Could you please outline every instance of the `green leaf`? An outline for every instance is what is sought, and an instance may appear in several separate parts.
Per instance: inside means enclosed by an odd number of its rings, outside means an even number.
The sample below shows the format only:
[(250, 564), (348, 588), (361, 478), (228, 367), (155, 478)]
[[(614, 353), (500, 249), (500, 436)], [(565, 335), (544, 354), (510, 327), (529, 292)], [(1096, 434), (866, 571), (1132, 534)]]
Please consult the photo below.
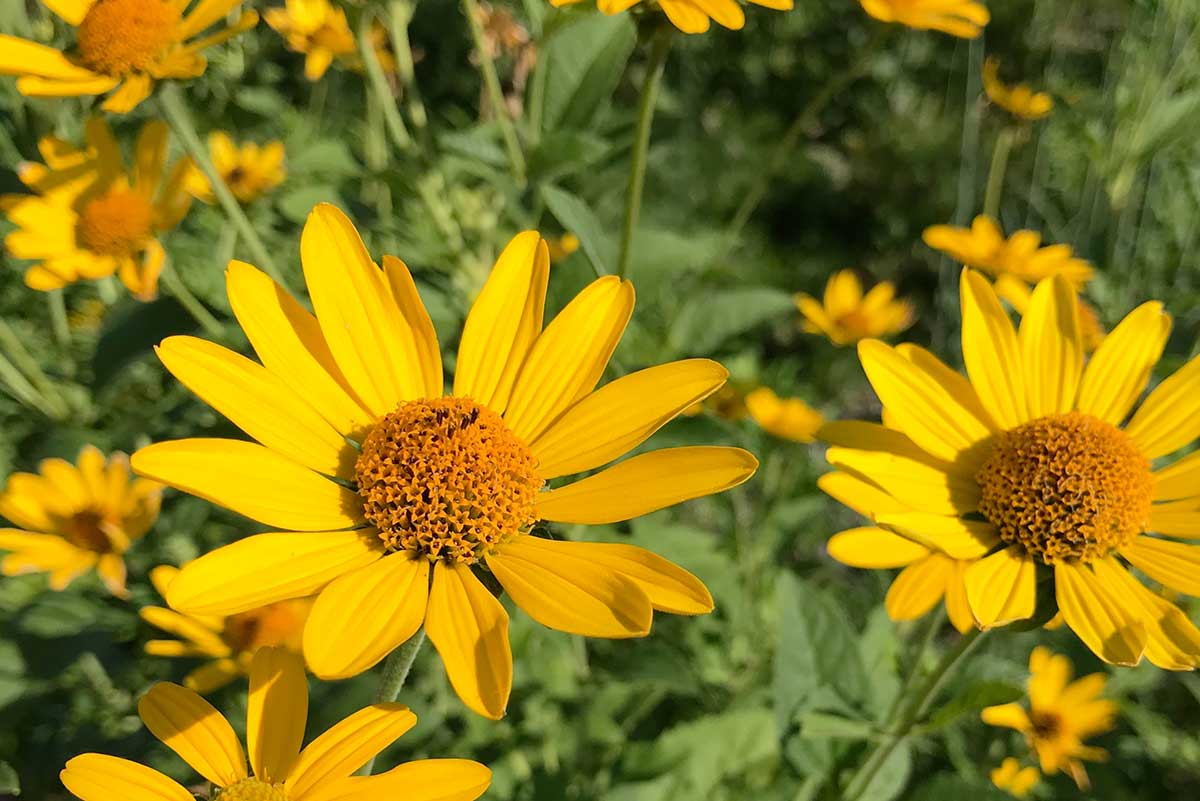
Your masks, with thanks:
[(709, 355), (730, 338), (744, 333), (769, 320), (795, 311), (792, 294), (768, 286), (729, 289), (715, 289), (709, 296), (695, 299), (682, 307), (669, 331), (669, 343), (676, 352), (685, 352), (695, 356)]
[(612, 149), (610, 143), (603, 138), (589, 132), (562, 130), (548, 132), (529, 154), (529, 172), (532, 179), (543, 182), (557, 179), (580, 172), (604, 158)]
[(315, 205), (322, 202), (329, 202), (345, 209), (346, 204), (341, 199), (335, 186), (325, 184), (301, 185), (288, 189), (281, 194), (277, 202), (280, 213), (292, 222), (300, 224), (304, 223)]
[(197, 325), (189, 313), (173, 298), (161, 297), (150, 303), (143, 303), (128, 299), (116, 306), (106, 315), (92, 360), (93, 388), (98, 389), (106, 385), (129, 363), (150, 353), (152, 348), (168, 336), (193, 332)]
[(963, 777), (951, 775), (939, 775), (922, 784), (906, 797), (906, 801), (961, 801), (966, 798), (975, 801), (1011, 801), (1011, 797), (991, 784), (979, 781), (971, 781)]
[(563, 129), (586, 129), (608, 103), (624, 72), (624, 68), (636, 43), (636, 29), (628, 14), (609, 16), (588, 13), (558, 29), (546, 44), (544, 51), (546, 81), (543, 129), (548, 132)]
[(838, 739), (861, 740), (870, 739), (878, 733), (875, 726), (870, 722), (822, 712), (807, 712), (800, 715), (800, 736), (809, 739)]
[(1007, 683), (996, 681), (980, 681), (963, 688), (929, 720), (925, 727), (926, 731), (935, 731), (947, 726), (968, 713), (977, 713), (985, 707), (1013, 702), (1023, 697), (1024, 691)]
[(95, 602), (81, 596), (61, 592), (46, 595), (26, 611), (20, 618), (19, 625), (24, 632), (35, 636), (49, 639), (76, 635), (95, 623), (97, 619), (97, 606)]
[(294, 174), (312, 174), (332, 177), (355, 174), (361, 171), (361, 166), (344, 141), (324, 139), (319, 140), (288, 155), (288, 170)]
[(5, 794), (15, 796), (21, 795), (19, 778), (15, 770), (9, 763), (0, 761), (0, 794)]
[(576, 235), (580, 241), (581, 248), (598, 274), (612, 274), (610, 267), (615, 261), (616, 244), (606, 235), (600, 222), (583, 201), (574, 194), (550, 185), (543, 185), (542, 195), (549, 210), (566, 230)]
[(912, 762), (911, 747), (905, 740), (898, 745), (884, 762), (859, 796), (860, 801), (891, 801), (899, 796), (905, 788), (912, 771)]

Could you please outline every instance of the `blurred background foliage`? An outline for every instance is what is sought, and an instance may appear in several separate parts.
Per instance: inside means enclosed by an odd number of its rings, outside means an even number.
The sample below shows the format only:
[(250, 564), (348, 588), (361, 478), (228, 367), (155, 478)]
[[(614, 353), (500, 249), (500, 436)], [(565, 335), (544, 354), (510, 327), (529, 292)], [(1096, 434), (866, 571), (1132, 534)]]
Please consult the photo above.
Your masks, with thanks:
[[(1068, 242), (1100, 269), (1088, 293), (1108, 326), (1143, 298), (1161, 298), (1178, 320), (1164, 370), (1192, 354), (1198, 326), (1200, 203), (1200, 5), (1193, 0), (1008, 0), (992, 4), (993, 22), (975, 42), (878, 25), (851, 0), (829, 0), (779, 14), (753, 9), (744, 30), (678, 38), (669, 60), (651, 145), (644, 211), (632, 258), (639, 308), (615, 359), (623, 371), (681, 356), (711, 356), (730, 366), (737, 387), (766, 385), (840, 418), (872, 417), (878, 411), (852, 351), (799, 331), (792, 294), (819, 292), (832, 271), (852, 265), (875, 280), (893, 279), (919, 310), (910, 338), (951, 355), (957, 347), (957, 268), (920, 243), (930, 223), (965, 223), (980, 210), (992, 144), (1009, 119), (982, 99), (979, 74), (985, 53), (1001, 56), (1007, 73), (1053, 93), (1059, 104), (1049, 119), (1020, 129), (1000, 210), (1005, 229), (1038, 228), (1048, 242)], [(929, 621), (894, 625), (881, 608), (887, 575), (841, 567), (824, 554), (826, 538), (855, 519), (814, 487), (824, 465), (820, 447), (773, 439), (750, 423), (707, 415), (679, 421), (655, 437), (655, 445), (717, 441), (745, 445), (763, 458), (759, 477), (740, 489), (600, 532), (648, 546), (699, 575), (713, 590), (718, 611), (700, 620), (661, 616), (645, 641), (583, 641), (513, 615), (515, 686), (508, 716), (499, 725), (473, 716), (457, 702), (433, 653), (423, 653), (401, 697), (421, 719), (391, 756), (471, 756), (494, 768), (494, 800), (829, 799), (840, 774), (856, 764), (897, 696)], [(446, 348), (501, 247), (518, 229), (577, 234), (583, 246), (552, 269), (552, 310), (614, 260), (636, 105), (654, 13), (602, 17), (586, 4), (557, 11), (541, 0), (505, 5), (533, 43), (499, 51), (499, 67), (524, 148), (529, 181), (514, 181), (497, 125), (488, 116), (460, 7), (444, 0), (423, 0), (410, 22), (420, 96), (402, 94), (413, 145), (395, 148), (361, 74), (336, 66), (318, 84), (305, 81), (300, 61), (265, 24), (212, 53), (209, 72), (184, 88), (201, 128), (287, 146), (287, 181), (249, 213), (294, 290), (300, 291), (298, 230), (314, 202), (332, 201), (351, 213), (374, 254), (396, 253), (413, 268)], [(253, 530), (251, 523), (194, 498), (169, 492), (157, 525), (129, 554), (132, 601), (111, 598), (89, 577), (61, 593), (47, 592), (42, 575), (0, 580), (0, 795), (20, 785), (25, 798), (61, 798), (57, 769), (73, 754), (94, 749), (139, 758), (182, 778), (182, 765), (142, 729), (135, 700), (154, 680), (179, 679), (190, 665), (140, 653), (151, 633), (136, 608), (160, 601), (144, 577), (155, 564), (180, 563)], [(64, 406), (32, 409), (0, 393), (0, 477), (54, 455), (73, 459), (84, 442), (129, 452), (151, 441), (184, 436), (236, 436), (236, 430), (167, 375), (150, 350), (163, 336), (196, 328), (176, 300), (102, 302), (89, 284), (67, 289), (71, 342), (55, 343), (43, 298), (24, 287), (18, 263), (0, 270), (4, 349), (38, 365)], [(1001, 798), (986, 775), (1021, 743), (978, 722), (979, 708), (1020, 697), (1029, 649), (1046, 638), (1084, 673), (1103, 669), (1068, 633), (1008, 634), (992, 638), (920, 735), (897, 750), (862, 797), (871, 801)], [(1120, 725), (1099, 741), (1113, 758), (1092, 768), (1092, 799), (1194, 797), (1200, 787), (1200, 678), (1143, 668), (1111, 671), (1110, 691), (1121, 703)], [(218, 208), (198, 204), (165, 244), (184, 281), (220, 320), (230, 321), (222, 268), (231, 257), (250, 259)], [(0, 82), (0, 191), (18, 190), (13, 168), (49, 133), (80, 141), (80, 104), (23, 99), (5, 79)], [(853, 63), (862, 71), (803, 130), (802, 143), (770, 182), (760, 209), (736, 238), (726, 235), (728, 223), (796, 114)], [(313, 733), (371, 700), (376, 682), (371, 677), (314, 687)], [(0, 30), (44, 39), (65, 34), (39, 3), (2, 0)], [(214, 702), (240, 727), (246, 689), (238, 683), (216, 694)], [(156, 109), (152, 101), (114, 124), (125, 142)], [(1034, 791), (1038, 797), (1078, 797), (1070, 781), (1058, 776)], [(225, 343), (247, 348), (236, 325), (225, 324)], [(938, 641), (955, 636), (939, 617)]]

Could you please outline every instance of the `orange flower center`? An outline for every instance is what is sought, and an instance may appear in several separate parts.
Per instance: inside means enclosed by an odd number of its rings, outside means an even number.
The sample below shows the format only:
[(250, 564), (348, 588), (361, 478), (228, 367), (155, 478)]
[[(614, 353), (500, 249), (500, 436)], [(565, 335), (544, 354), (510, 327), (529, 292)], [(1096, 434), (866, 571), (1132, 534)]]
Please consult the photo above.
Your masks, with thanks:
[(366, 437), (356, 465), (357, 482), (366, 517), (377, 529), (388, 550), (472, 564), (498, 543), (531, 527), (536, 520), (535, 499), (544, 482), (537, 472), (534, 455), (496, 413), (468, 399), (447, 397), (400, 403), (396, 410), (385, 416)]
[(224, 801), (288, 801), (283, 785), (274, 785), (250, 776), (222, 789), (219, 794), (219, 800)]
[(1150, 514), (1153, 486), (1149, 462), (1124, 431), (1081, 411), (1042, 417), (999, 435), (990, 455), (975, 477), (982, 490), (979, 509), (997, 528), (1002, 541), (1019, 545), (1048, 565), (1067, 560), (1094, 561), (1129, 542), (1144, 530)]
[(305, 618), (303, 602), (288, 600), (227, 617), (224, 622), (222, 637), (234, 651), (252, 653), (261, 647), (287, 645), (296, 639), (303, 627)]
[(113, 189), (90, 200), (85, 204), (78, 220), (76, 231), (77, 240), (81, 246), (94, 253), (113, 256), (126, 256), (138, 251), (150, 235), (153, 222), (153, 209), (145, 197), (128, 189)]
[(112, 550), (111, 542), (104, 530), (106, 523), (105, 518), (98, 512), (90, 510), (82, 510), (65, 519), (61, 524), (61, 533), (66, 540), (79, 548), (97, 553), (107, 553)]
[(78, 27), (77, 40), (80, 60), (88, 68), (103, 75), (120, 76), (133, 72), (146, 72), (176, 38), (176, 32), (181, 20), (180, 4), (166, 0), (98, 0), (91, 7)]

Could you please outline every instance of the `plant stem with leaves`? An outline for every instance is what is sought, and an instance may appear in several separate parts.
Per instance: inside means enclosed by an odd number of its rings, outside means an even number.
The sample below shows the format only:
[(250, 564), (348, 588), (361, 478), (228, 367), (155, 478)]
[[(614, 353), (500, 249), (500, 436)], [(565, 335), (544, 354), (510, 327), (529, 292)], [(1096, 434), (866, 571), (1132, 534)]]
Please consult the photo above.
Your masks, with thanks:
[(485, 90), (494, 118), (499, 126), (514, 178), (519, 186), (525, 186), (527, 167), (513, 121), (509, 113), (492, 55), (485, 39), (481, 18), (482, 13), (477, 0), (462, 0), (462, 7), (467, 20), (483, 80)]

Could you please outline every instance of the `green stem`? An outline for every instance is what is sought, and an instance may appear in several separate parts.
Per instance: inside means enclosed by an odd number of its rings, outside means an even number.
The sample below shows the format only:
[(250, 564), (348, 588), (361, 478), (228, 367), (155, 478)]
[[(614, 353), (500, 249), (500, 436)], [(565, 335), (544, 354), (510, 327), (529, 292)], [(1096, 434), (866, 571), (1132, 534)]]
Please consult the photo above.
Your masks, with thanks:
[(1004, 128), (998, 135), (995, 143), (988, 175), (987, 184), (983, 209), (983, 213), (995, 220), (999, 220), (999, 214), (1003, 187), (1009, 159), (1015, 139), (1015, 131), (1011, 128)]
[(630, 168), (617, 269), (617, 275), (622, 278), (628, 278), (633, 239), (639, 216), (644, 184), (647, 156), (658, 93), (666, 62), (673, 39), (673, 28), (665, 25), (657, 30), (652, 39), (645, 76), (641, 87), (637, 120), (630, 162)]
[(415, 62), (409, 37), (408, 28), (415, 12), (415, 2), (411, 0), (393, 0), (388, 4), (389, 30), (392, 46), (396, 60), (398, 73), (407, 99), (406, 104), (411, 121), (416, 128), (425, 129), (428, 124), (428, 116), (415, 77)]
[(97, 290), (100, 298), (105, 305), (110, 306), (114, 304), (119, 298), (119, 293), (113, 276), (107, 276), (96, 281)]
[(3, 375), (13, 389), (27, 394), (30, 389), (44, 402), (35, 408), (55, 420), (62, 420), (69, 416), (70, 409), (58, 388), (43, 371), (37, 361), (25, 347), (16, 334), (4, 319), (0, 317), (0, 356), (5, 364)]
[(471, 34), (492, 113), (500, 128), (514, 178), (522, 188), (526, 182), (526, 164), (512, 119), (509, 115), (494, 61), (484, 39), (484, 32), (480, 18), (481, 10), (477, 0), (462, 0), (462, 4)]
[(186, 286), (168, 258), (164, 262), (160, 276), (161, 283), (169, 290), (171, 294), (189, 313), (201, 326), (208, 335), (217, 337), (223, 334), (224, 329), (222, 325), (195, 296)]
[(846, 784), (841, 797), (843, 801), (856, 801), (866, 790), (879, 771), (894, 752), (907, 738), (924, 715), (954, 670), (980, 643), (985, 632), (974, 629), (961, 637), (958, 643), (944, 655), (942, 659), (916, 691), (905, 698), (895, 722), (876, 744), (873, 750)]
[(68, 347), (70, 343), (70, 332), (65, 305), (65, 298), (62, 289), (50, 291), (47, 295), (50, 318), (55, 339), (58, 345), (62, 347)]
[(403, 152), (412, 149), (413, 142), (397, 106), (395, 97), (391, 90), (370, 40), (371, 26), (375, 19), (375, 12), (369, 8), (360, 16), (356, 38), (361, 59), (372, 91), (383, 114), (386, 128), (395, 146)]
[(162, 84), (158, 96), (159, 104), (168, 123), (183, 145), (188, 154), (205, 175), (226, 215), (237, 228), (242, 238), (247, 244), (257, 265), (279, 283), (285, 283), (268, 251), (240, 204), (224, 182), (212, 161), (194, 126), (181, 91), (175, 82), (167, 81)]
[[(425, 641), (425, 630), (421, 629), (390, 653), (384, 663), (380, 686), (376, 696), (376, 703), (387, 703), (395, 701), (404, 685), (417, 655)], [(371, 775), (375, 759), (373, 757), (358, 771), (359, 775)]]

